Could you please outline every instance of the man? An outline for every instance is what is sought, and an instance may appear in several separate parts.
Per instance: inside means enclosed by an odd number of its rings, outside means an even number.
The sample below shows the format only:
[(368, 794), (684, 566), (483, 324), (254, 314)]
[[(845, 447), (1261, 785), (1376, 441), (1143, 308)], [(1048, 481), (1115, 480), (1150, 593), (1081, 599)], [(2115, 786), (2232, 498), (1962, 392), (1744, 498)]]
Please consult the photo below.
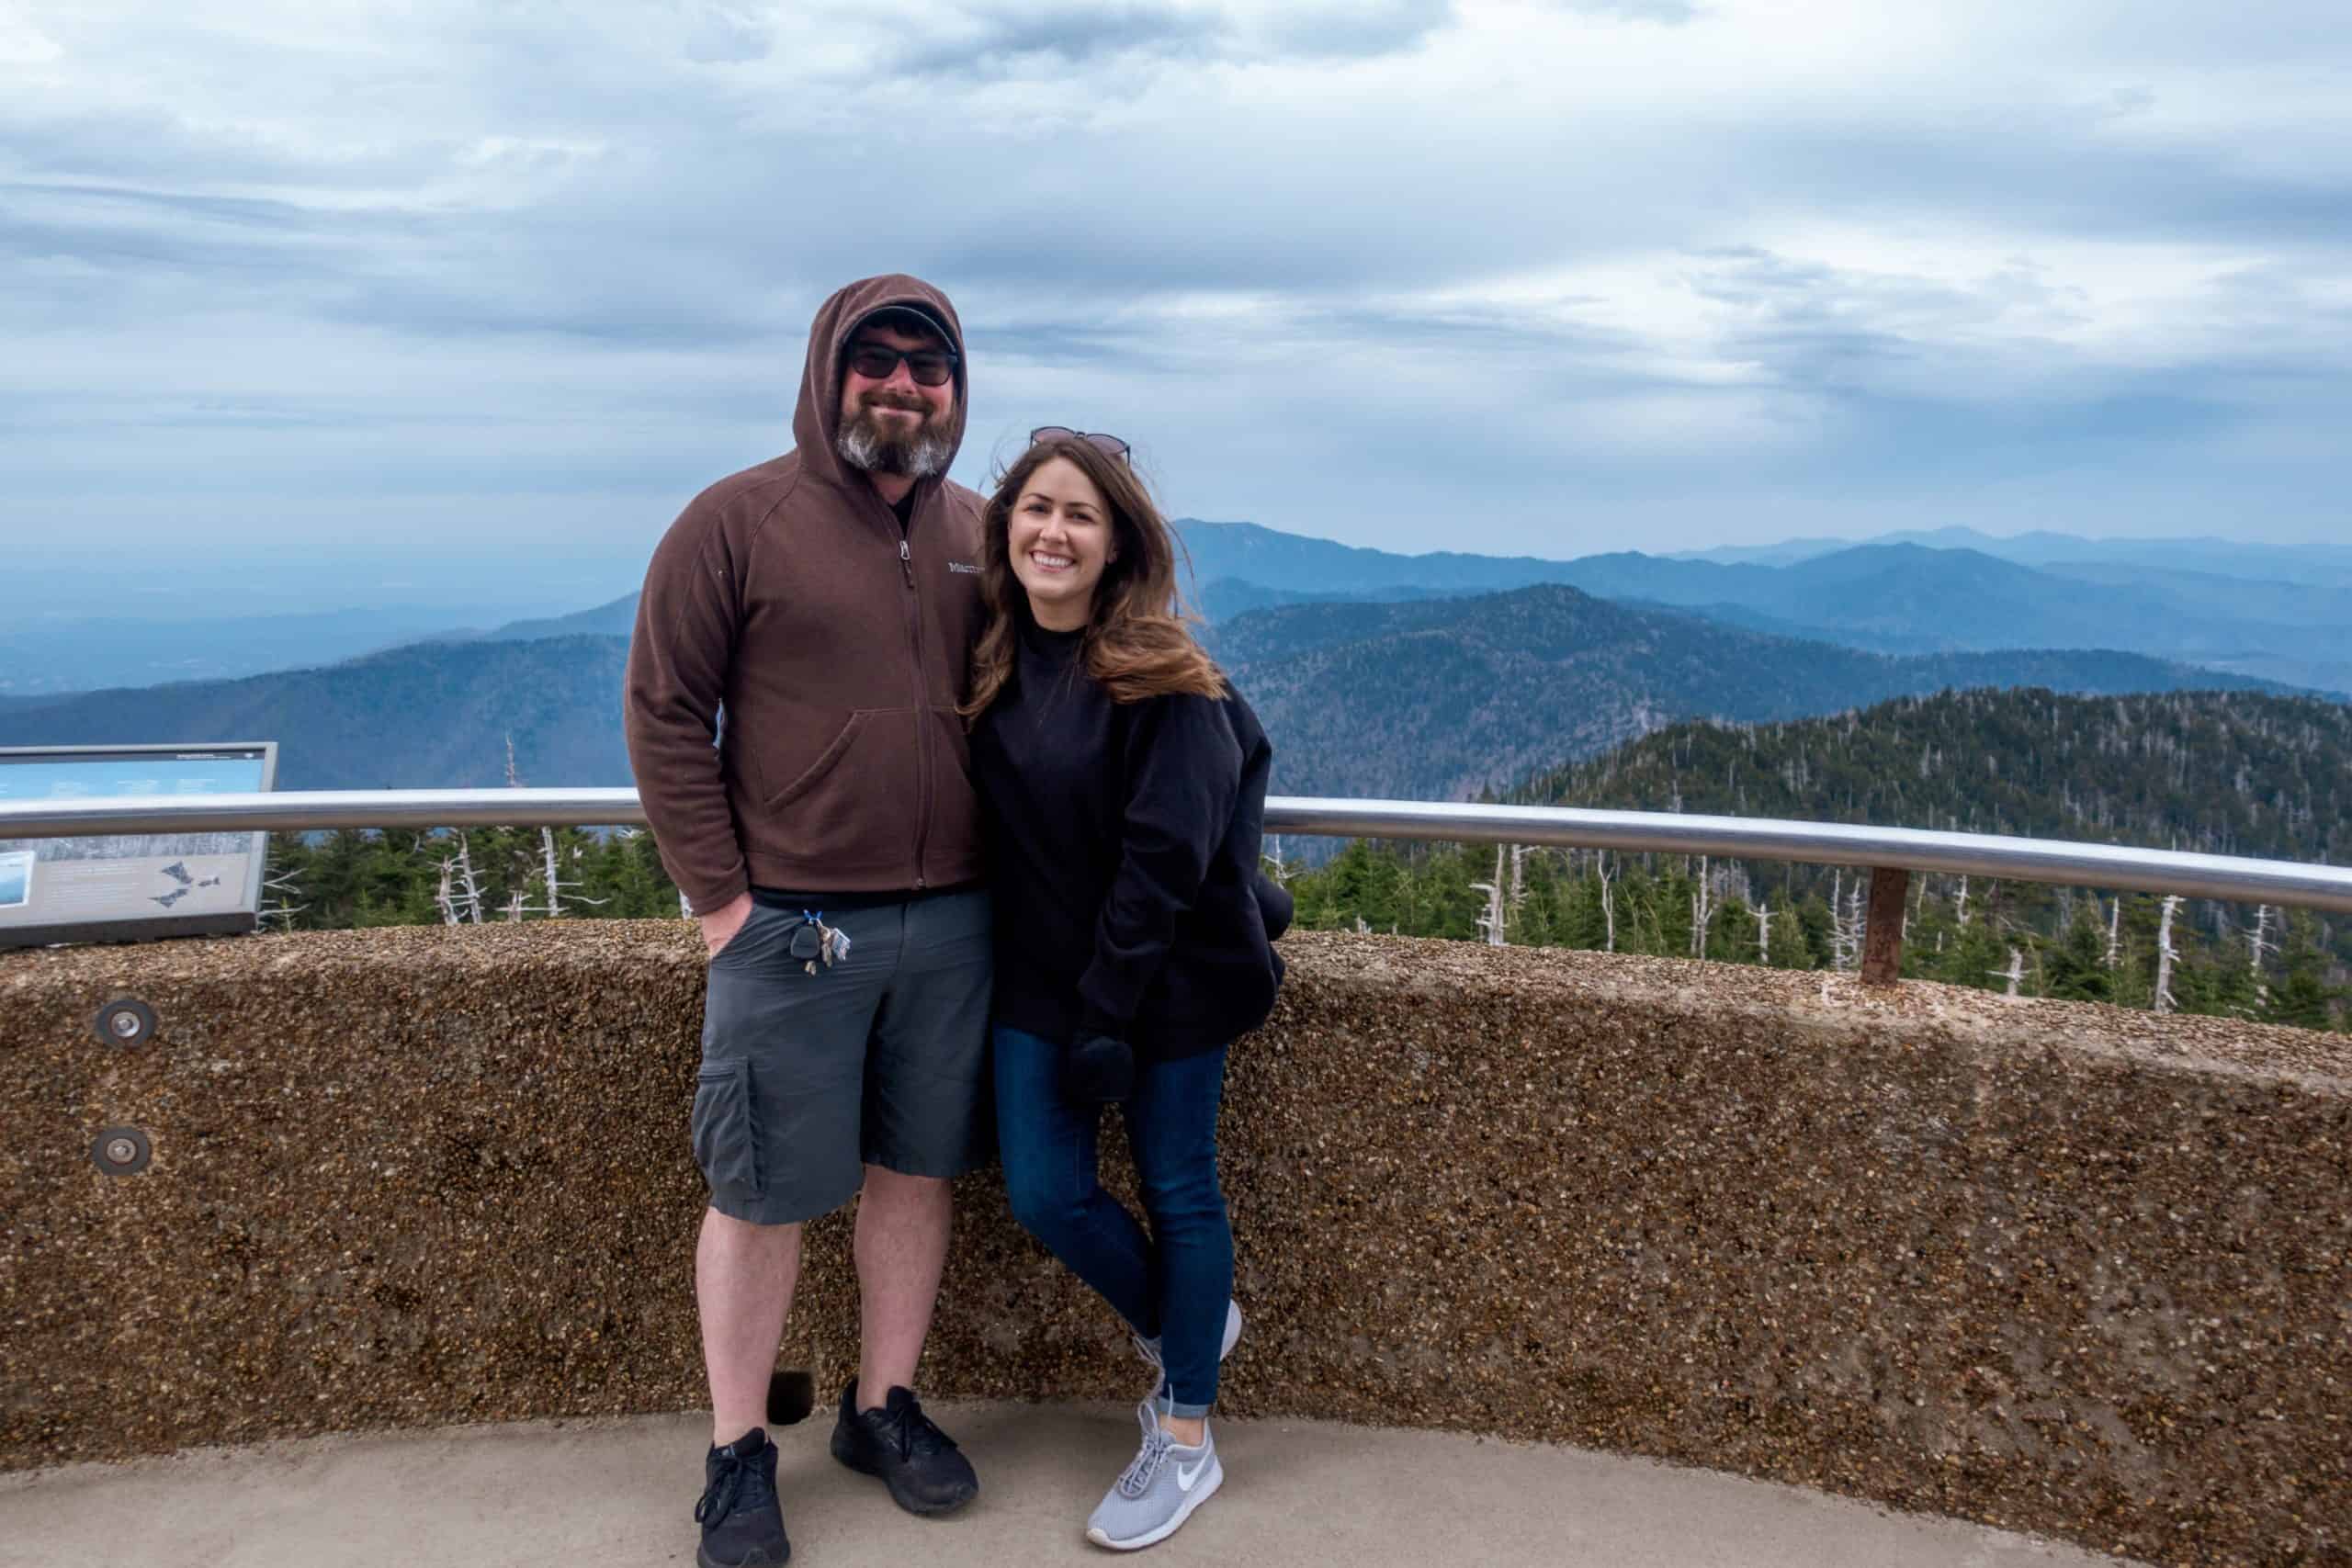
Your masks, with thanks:
[(860, 1371), (842, 1391), (831, 1450), (844, 1464), (881, 1478), (899, 1505), (922, 1514), (958, 1508), (978, 1490), (971, 1467), (911, 1393), (950, 1235), (950, 1180), (983, 1157), (990, 932), (959, 704), (981, 611), (976, 584), (980, 498), (944, 478), (963, 434), (968, 396), (959, 321), (944, 294), (913, 277), (888, 275), (845, 287), (817, 312), (794, 422), (795, 451), (717, 483), (689, 504), (656, 547), (640, 602), (626, 681), (626, 728), (634, 772), (664, 863), (698, 919), (711, 959), (691, 1137), (711, 1194), (696, 1247), (695, 1288), (714, 1414), (697, 1561), (707, 1568), (784, 1563), (789, 1551), (775, 1486), (776, 1454), (763, 1429), (766, 1396), (798, 1270), (803, 1223), (859, 1196), (854, 1248), (862, 1300)]

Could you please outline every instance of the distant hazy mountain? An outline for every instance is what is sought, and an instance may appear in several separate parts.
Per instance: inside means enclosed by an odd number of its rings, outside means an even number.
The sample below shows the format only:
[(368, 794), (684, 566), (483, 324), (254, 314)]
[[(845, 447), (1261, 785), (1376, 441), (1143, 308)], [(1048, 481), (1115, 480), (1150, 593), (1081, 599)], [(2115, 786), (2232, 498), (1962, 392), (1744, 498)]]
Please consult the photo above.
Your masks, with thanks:
[(1747, 627), (1878, 651), (2090, 648), (2134, 651), (2318, 690), (2352, 691), (2352, 588), (2321, 581), (2264, 581), (2089, 561), (2045, 570), (1974, 550), (1908, 543), (1845, 547), (1777, 566), (1618, 552), (1565, 561), (1453, 555), (1401, 556), (1299, 538), (1247, 525), (1186, 524), (1186, 538), (1204, 570), (1280, 593), (1355, 598), (1411, 588), (1453, 593), (1563, 581), (1602, 598), (1675, 606)]
[(1773, 618), (1777, 626), (1854, 646), (1883, 649), (2088, 647), (2126, 649), (2322, 690), (2352, 690), (2352, 587), (2299, 585), (2092, 564), (2077, 567), (2082, 576), (2030, 568), (1973, 551), (1905, 544), (1858, 547), (1780, 568), (1667, 560), (1639, 555), (1589, 558), (1574, 564), (1577, 585), (1617, 598), (1637, 598), (1715, 612), (1724, 604)]
[(1733, 604), (1669, 604), (1628, 596), (1611, 601), (1633, 609), (1664, 610), (1675, 614), (1694, 615), (1742, 629), (1805, 641), (1825, 641), (1881, 653), (1918, 654), (1946, 650), (1941, 638), (1891, 630), (1860, 631), (1848, 627), (1839, 636), (1831, 636), (1822, 628)]
[(1999, 536), (1964, 526), (1896, 532), (1863, 539), (1797, 538), (1760, 547), (1726, 547), (1675, 553), (1673, 558), (1724, 564), (1786, 566), (1863, 545), (1917, 545), (1936, 549), (1969, 550), (2065, 574), (2076, 567), (2119, 568), (2134, 567), (2248, 581), (2274, 580), (2352, 586), (2352, 546), (2321, 543), (2290, 546), (2243, 543), (2210, 536), (2177, 539), (2122, 538), (2096, 539), (2045, 530)]
[(1893, 542), (1884, 536), (1863, 539), (1820, 537), (1800, 537), (1761, 546), (1719, 546), (1703, 549), (1666, 552), (1663, 558), (1727, 565), (1788, 566), (1807, 559), (1867, 544)]
[(1285, 533), (1247, 523), (1209, 523), (1183, 518), (1175, 524), (1191, 561), (1193, 581), (1204, 585), (1228, 579), (1270, 589), (1329, 596), (1366, 597), (1382, 591), (1410, 590), (1430, 592), (1483, 592), (1523, 586), (1532, 582), (1564, 580), (1569, 563), (1525, 557), (1500, 557), (1446, 552), (1408, 556)]
[(2141, 566), (2155, 570), (2197, 572), (2234, 579), (2329, 581), (2352, 586), (2352, 545), (2314, 542), (2290, 546), (2239, 542), (2209, 536), (2178, 539), (2127, 538), (2093, 539), (2045, 530), (1999, 537), (1965, 527), (1894, 534), (1876, 543), (1918, 543), (1931, 547), (1973, 549), (2026, 565), (2053, 569), (2060, 563)]
[(604, 604), (564, 616), (514, 621), (483, 635), (486, 641), (532, 641), (559, 637), (587, 636), (616, 636), (627, 637), (632, 635), (640, 593), (631, 592)]
[(618, 637), (577, 637), (530, 642), (426, 642), (334, 666), (213, 682), (89, 693), (46, 704), (0, 706), (0, 746), (276, 739), (281, 743), (277, 786), (283, 789), (491, 786), (504, 783), (505, 740), (511, 735), (524, 782), (548, 785), (626, 785), (631, 781), (620, 727), (621, 682), (627, 643)]
[(2044, 563), (2039, 570), (2052, 575), (2121, 589), (2189, 615), (2211, 615), (2216, 605), (2226, 604), (2233, 616), (2278, 626), (2333, 626), (2340, 624), (2352, 602), (2352, 593), (2314, 576), (2289, 581), (2154, 567), (2143, 564), (2070, 560)]
[(1563, 585), (1540, 585), (1498, 595), (1394, 605), (1343, 604), (1302, 605), (1246, 615), (1218, 629), (1216, 650), (1265, 722), (1277, 748), (1275, 787), (1284, 793), (1444, 799), (1511, 785), (1538, 769), (1594, 753), (1677, 720), (1700, 716), (1758, 722), (1816, 715), (1951, 688), (2027, 685), (2092, 694), (2269, 685), (2125, 653), (2022, 651), (1895, 657), (1749, 633), (1685, 615), (1612, 604)]
[(2128, 586), (2087, 592), (2083, 584), (1973, 551), (1931, 549), (1917, 545), (1858, 547), (1780, 568), (1681, 561), (1634, 553), (1589, 557), (1572, 564), (1576, 585), (1601, 596), (1690, 606), (1732, 604), (1838, 641), (1894, 637), (1930, 638), (1943, 648), (2043, 647), (2139, 648), (2160, 615), (2161, 603)]
[(490, 625), (512, 613), (492, 609), (352, 608), (298, 615), (199, 619), (175, 618), (165, 615), (79, 619), (33, 617), (22, 604), (0, 636), (0, 696), (35, 695), (192, 680), (226, 678), (278, 669), (334, 662), (429, 636), (471, 635), (463, 628)]
[(1377, 589), (1356, 593), (1315, 592), (1268, 588), (1253, 582), (1229, 578), (1212, 581), (1198, 590), (1195, 606), (1208, 623), (1220, 623), (1256, 610), (1302, 604), (1350, 601), (1390, 603), (1453, 596), (1442, 592), (1416, 587)]

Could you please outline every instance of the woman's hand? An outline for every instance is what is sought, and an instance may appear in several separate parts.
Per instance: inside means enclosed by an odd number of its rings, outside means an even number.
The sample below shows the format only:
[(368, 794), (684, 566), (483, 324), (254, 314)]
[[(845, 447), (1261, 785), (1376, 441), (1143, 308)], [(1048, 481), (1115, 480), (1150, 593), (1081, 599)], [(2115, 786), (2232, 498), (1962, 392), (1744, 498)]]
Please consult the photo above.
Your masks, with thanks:
[(1101, 1104), (1123, 1101), (1134, 1094), (1135, 1055), (1127, 1042), (1102, 1034), (1081, 1035), (1069, 1048), (1064, 1059), (1062, 1081), (1065, 1097), (1074, 1104)]

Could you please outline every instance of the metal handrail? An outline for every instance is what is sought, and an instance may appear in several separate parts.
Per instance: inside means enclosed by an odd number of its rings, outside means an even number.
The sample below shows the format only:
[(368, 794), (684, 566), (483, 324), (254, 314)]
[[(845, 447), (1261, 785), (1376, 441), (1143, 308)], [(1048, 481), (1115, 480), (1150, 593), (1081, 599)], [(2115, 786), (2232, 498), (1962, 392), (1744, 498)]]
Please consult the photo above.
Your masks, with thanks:
[(1605, 849), (1962, 874), (2352, 912), (2352, 868), (2056, 840), (1768, 818), (1555, 807), (1296, 798), (1268, 801), (1268, 830), (1300, 834)]
[[(1973, 875), (2352, 912), (2352, 868), (2021, 837), (1745, 818), (1531, 807), (1276, 796), (1267, 802), (1266, 829), (1272, 833), (1607, 849)], [(635, 789), (514, 789), (341, 791), (100, 797), (0, 803), (0, 840), (108, 835), (493, 826), (644, 826), (646, 818)]]

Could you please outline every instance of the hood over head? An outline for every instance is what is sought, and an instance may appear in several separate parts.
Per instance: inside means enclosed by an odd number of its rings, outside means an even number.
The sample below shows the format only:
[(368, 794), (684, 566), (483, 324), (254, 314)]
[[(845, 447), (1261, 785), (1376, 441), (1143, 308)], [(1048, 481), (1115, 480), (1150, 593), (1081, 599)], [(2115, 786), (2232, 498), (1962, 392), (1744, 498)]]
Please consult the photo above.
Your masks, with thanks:
[(841, 429), (842, 357), (854, 331), (873, 315), (894, 309), (913, 311), (930, 320), (944, 335), (956, 356), (954, 407), (946, 422), (949, 464), (960, 447), (968, 409), (967, 367), (960, 321), (943, 292), (911, 276), (892, 274), (862, 279), (833, 293), (818, 310), (808, 333), (808, 355), (793, 425), (797, 450), (802, 466), (839, 484), (859, 475), (840, 457), (835, 445)]

